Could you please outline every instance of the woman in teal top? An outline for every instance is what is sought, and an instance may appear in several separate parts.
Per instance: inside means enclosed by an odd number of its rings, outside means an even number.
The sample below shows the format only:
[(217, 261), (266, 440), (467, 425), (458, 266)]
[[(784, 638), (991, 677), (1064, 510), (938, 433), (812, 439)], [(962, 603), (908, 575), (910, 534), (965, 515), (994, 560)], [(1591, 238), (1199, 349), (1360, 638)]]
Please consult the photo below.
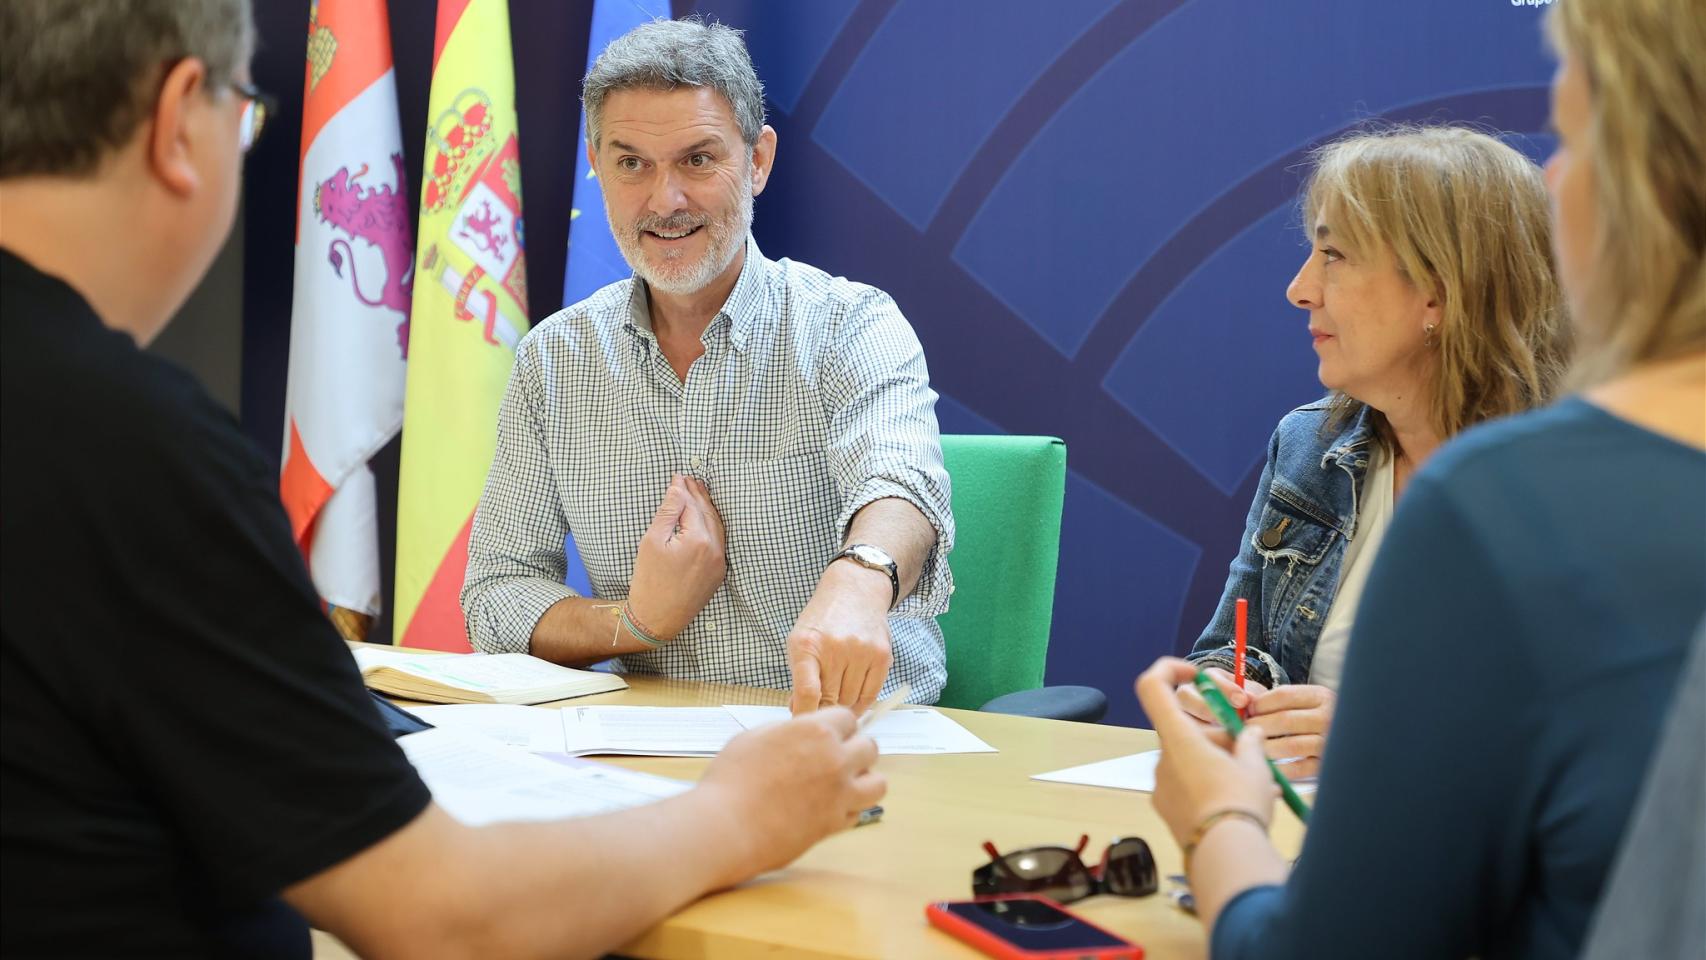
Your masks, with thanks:
[(1227, 752), (1184, 712), (1174, 689), (1195, 667), (1165, 658), (1139, 679), (1139, 694), (1164, 747), (1154, 803), (1181, 844), (1215, 957), (1574, 957), (1580, 950), (1706, 602), (1706, 130), (1698, 121), (1706, 102), (1706, 24), (1689, 0), (1560, 0), (1550, 15), (1562, 60), (1553, 99), (1560, 144), (1548, 167), (1561, 275), (1581, 344), (1573, 396), (1550, 408), (1469, 431), (1447, 445), (1417, 474), (1391, 525), (1358, 613), (1332, 740), (1302, 856), (1290, 871), (1266, 838), (1274, 797), (1257, 730)]

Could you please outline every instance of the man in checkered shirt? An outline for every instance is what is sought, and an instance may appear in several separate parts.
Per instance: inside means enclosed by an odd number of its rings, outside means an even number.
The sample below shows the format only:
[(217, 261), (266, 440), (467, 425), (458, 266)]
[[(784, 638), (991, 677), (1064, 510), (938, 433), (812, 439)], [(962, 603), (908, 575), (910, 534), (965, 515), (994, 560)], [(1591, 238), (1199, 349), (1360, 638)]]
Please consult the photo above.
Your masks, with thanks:
[[(634, 274), (543, 321), (522, 341), (500, 413), (496, 457), (473, 524), (462, 604), (475, 646), (490, 652), (526, 651), (557, 662), (583, 664), (619, 655), (623, 669), (697, 680), (791, 688), (794, 713), (838, 703), (861, 709), (906, 680), (914, 702), (935, 702), (946, 680), (942, 636), (934, 618), (948, 607), (953, 524), (931, 389), (920, 343), (890, 296), (803, 264), (765, 259), (749, 235), (754, 198), (765, 187), (776, 152), (776, 132), (763, 122), (762, 90), (738, 31), (689, 19), (647, 23), (610, 44), (589, 72), (583, 87), (589, 158), (601, 183), (612, 234)], [(571, 532), (596, 596), (582, 598), (565, 586), (564, 535)]]

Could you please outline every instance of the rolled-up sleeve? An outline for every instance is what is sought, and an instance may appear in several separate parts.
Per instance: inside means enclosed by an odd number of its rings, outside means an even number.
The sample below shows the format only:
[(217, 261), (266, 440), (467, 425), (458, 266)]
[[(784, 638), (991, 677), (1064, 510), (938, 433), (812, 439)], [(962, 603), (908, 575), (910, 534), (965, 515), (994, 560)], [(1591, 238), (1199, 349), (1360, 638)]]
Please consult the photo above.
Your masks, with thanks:
[(532, 630), (549, 606), (578, 594), (563, 584), (566, 567), (564, 548), (569, 526), (553, 486), (542, 418), (541, 362), (535, 337), (522, 341), (500, 409), (495, 456), (473, 520), (465, 581), (459, 597), (474, 648), (490, 653), (529, 652)]
[(856, 513), (871, 502), (885, 498), (900, 498), (914, 505), (933, 526), (937, 540), (924, 561), (916, 589), (896, 608), (895, 615), (916, 618), (934, 617), (946, 611), (953, 584), (947, 560), (954, 542), (950, 481), (944, 464), (934, 406), (937, 396), (931, 388), (921, 343), (893, 300), (882, 292), (866, 287), (837, 324), (825, 362), (824, 393), (829, 423), (827, 457), (842, 505), (837, 522), (838, 535), (844, 536)]

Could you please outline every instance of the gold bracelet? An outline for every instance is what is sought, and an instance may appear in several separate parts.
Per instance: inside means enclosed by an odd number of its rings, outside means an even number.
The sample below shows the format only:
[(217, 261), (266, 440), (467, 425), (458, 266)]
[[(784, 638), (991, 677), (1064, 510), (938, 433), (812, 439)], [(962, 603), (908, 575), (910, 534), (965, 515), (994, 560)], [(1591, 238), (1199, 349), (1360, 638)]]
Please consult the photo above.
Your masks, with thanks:
[(621, 618), (622, 604), (593, 604), (591, 608), (595, 610), (610, 610), (613, 616), (613, 630), (611, 648), (616, 647), (619, 636), (622, 629)]
[(1265, 834), (1269, 831), (1269, 824), (1254, 812), (1243, 808), (1227, 808), (1213, 812), (1202, 819), (1194, 829), (1188, 839), (1182, 846), (1182, 851), (1185, 875), (1189, 876), (1192, 857), (1196, 849), (1212, 827), (1225, 819), (1232, 818), (1245, 820), (1255, 825)]

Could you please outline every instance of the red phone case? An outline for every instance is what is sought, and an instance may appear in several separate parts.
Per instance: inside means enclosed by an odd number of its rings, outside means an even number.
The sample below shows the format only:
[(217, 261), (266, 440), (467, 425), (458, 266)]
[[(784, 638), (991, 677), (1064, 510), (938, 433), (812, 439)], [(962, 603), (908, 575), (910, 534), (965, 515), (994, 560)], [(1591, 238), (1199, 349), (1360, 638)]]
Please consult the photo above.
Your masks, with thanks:
[(1096, 925), (1047, 898), (1033, 895), (1019, 895), (979, 897), (974, 901), (944, 901), (928, 904), (924, 910), (931, 925), (999, 960), (1111, 960), (1144, 960), (1143, 948), (1135, 944), (1061, 950), (1033, 951), (1020, 948), (972, 922), (963, 919), (942, 908), (949, 903), (982, 902), (997, 900), (1040, 900), (1086, 927), (1116, 939), (1125, 939)]

